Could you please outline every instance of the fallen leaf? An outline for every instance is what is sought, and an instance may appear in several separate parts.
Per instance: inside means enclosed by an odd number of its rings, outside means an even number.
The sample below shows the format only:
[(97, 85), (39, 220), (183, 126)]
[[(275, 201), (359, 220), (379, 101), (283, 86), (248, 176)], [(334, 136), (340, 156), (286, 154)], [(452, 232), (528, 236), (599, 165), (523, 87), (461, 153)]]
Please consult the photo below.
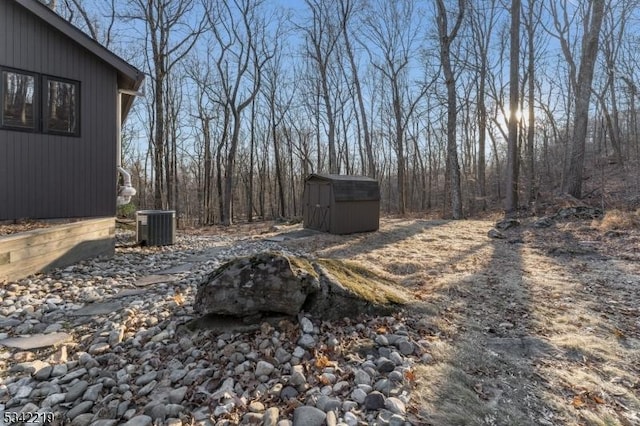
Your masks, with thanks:
[(572, 405), (576, 408), (581, 408), (585, 406), (585, 404), (581, 395), (580, 395), (573, 397)]
[(404, 378), (410, 382), (415, 382), (416, 379), (415, 374), (412, 370), (406, 370), (404, 373)]
[(320, 369), (331, 366), (334, 366), (334, 362), (330, 361), (328, 357), (324, 355), (321, 355), (317, 356), (315, 364), (317, 368), (321, 368)]
[(603, 404), (606, 402), (603, 399), (596, 395), (592, 395), (591, 398), (592, 396), (593, 401), (597, 403), (598, 404)]
[(326, 377), (322, 375), (317, 377), (318, 380), (321, 384), (326, 386), (331, 384), (330, 380)]

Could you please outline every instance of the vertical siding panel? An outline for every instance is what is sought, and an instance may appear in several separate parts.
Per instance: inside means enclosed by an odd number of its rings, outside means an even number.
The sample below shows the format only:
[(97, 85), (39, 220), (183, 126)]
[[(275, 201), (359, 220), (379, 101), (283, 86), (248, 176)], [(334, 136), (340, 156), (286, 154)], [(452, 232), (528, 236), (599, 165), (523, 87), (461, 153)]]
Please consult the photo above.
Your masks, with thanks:
[[(115, 182), (116, 142), (115, 127), (117, 79), (116, 71), (13, 1), (0, 0), (0, 64), (42, 74), (80, 81), (80, 138), (34, 133), (0, 130), (0, 219), (110, 216), (115, 213)], [(44, 101), (41, 96), (38, 100), (40, 109)], [(41, 95), (45, 90), (38, 80)]]

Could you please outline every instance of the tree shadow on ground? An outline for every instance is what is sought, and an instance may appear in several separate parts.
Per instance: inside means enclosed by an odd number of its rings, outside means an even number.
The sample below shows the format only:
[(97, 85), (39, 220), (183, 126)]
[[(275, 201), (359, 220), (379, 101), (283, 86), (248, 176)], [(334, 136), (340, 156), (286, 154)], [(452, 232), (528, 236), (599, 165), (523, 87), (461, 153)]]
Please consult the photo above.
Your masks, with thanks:
[[(545, 402), (543, 385), (536, 375), (535, 365), (554, 354), (554, 347), (530, 330), (531, 300), (527, 283), (524, 279), (520, 244), (501, 240), (494, 240), (482, 250), (489, 259), (485, 264), (468, 270), (466, 276), (457, 277), (442, 286), (433, 297), (433, 302), (443, 307), (444, 322), (437, 319), (428, 327), (432, 330), (440, 328), (440, 336), (432, 341), (429, 348), (434, 363), (418, 368), (418, 384), (415, 397), (418, 423), (429, 425), (470, 425), (485, 424), (508, 425), (544, 425), (546, 414), (551, 411)], [(452, 252), (451, 259), (464, 257)]]
[(637, 383), (640, 362), (637, 327), (630, 320), (637, 317), (638, 295), (636, 286), (628, 286), (634, 272), (615, 265), (570, 233), (553, 241), (547, 231), (518, 230), (508, 232), (508, 240), (495, 240), (483, 254), (489, 259), (482, 268), (467, 269), (468, 275), (455, 277), (437, 285), (429, 302), (442, 308), (438, 316), (422, 319), (434, 363), (417, 368), (418, 385), (414, 397), (417, 423), (431, 425), (462, 425), (493, 424), (498, 425), (581, 424), (637, 424), (640, 410)]

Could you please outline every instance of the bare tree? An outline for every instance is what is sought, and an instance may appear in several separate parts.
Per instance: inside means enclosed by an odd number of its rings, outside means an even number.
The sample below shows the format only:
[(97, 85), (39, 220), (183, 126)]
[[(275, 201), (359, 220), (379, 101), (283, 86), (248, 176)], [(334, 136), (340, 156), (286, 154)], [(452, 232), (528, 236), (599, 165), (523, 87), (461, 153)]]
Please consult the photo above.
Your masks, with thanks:
[(355, 12), (355, 6), (356, 2), (353, 0), (340, 0), (340, 7), (342, 15), (342, 32), (345, 48), (345, 52), (349, 61), (356, 98), (358, 103), (359, 117), (359, 122), (362, 128), (366, 157), (366, 166), (365, 174), (375, 178), (377, 177), (377, 171), (370, 133), (368, 116), (365, 106), (359, 74), (355, 59), (354, 50), (352, 46), (349, 24), (352, 20)]
[[(584, 16), (583, 32), (580, 56), (580, 63), (574, 84), (575, 108), (571, 136), (569, 144), (570, 150), (567, 175), (563, 185), (563, 191), (577, 198), (581, 198), (586, 139), (589, 115), (589, 108), (594, 71), (598, 52), (599, 39), (604, 13), (605, 0), (589, 0), (586, 4), (586, 10)], [(577, 67), (568, 47), (568, 43), (562, 32), (558, 34), (566, 58), (574, 76)], [(553, 17), (556, 24), (560, 21), (558, 17), (557, 9), (552, 7)]]
[[(275, 55), (275, 49), (268, 38), (266, 21), (260, 14), (261, 2), (249, 0), (235, 0), (231, 2), (223, 2), (211, 1), (208, 5), (206, 14), (213, 36), (219, 47), (219, 51), (216, 61), (219, 86), (219, 101), (223, 107), (225, 133), (228, 129), (228, 150), (226, 154), (224, 173), (224, 188), (221, 194), (222, 224), (229, 225), (233, 224), (232, 211), (232, 202), (234, 191), (234, 182), (235, 164), (240, 136), (243, 111), (250, 106), (258, 93), (261, 85), (264, 66)], [(222, 185), (220, 174), (221, 164), (218, 164), (218, 177), (219, 189)], [(219, 144), (218, 155), (223, 150)], [(222, 141), (227, 140), (223, 135)]]
[(507, 169), (506, 180), (506, 199), (505, 210), (508, 215), (514, 212), (518, 209), (518, 173), (519, 169), (518, 152), (518, 111), (520, 106), (519, 99), (519, 89), (520, 21), (520, 0), (513, 0), (511, 4), (510, 50), (510, 79), (509, 102), (508, 141)]
[(329, 165), (329, 173), (339, 173), (336, 149), (336, 121), (329, 83), (329, 76), (333, 53), (339, 41), (341, 24), (336, 22), (336, 16), (330, 7), (330, 3), (320, 0), (304, 0), (311, 14), (311, 21), (306, 25), (297, 26), (305, 34), (306, 46), (306, 54), (315, 64), (318, 75), (319, 95), (322, 100), (327, 124), (327, 133)]
[(392, 2), (381, 2), (378, 8), (372, 9), (367, 20), (367, 33), (368, 39), (372, 46), (367, 49), (372, 58), (372, 65), (381, 73), (383, 81), (383, 87), (389, 87), (388, 97), (392, 119), (389, 123), (392, 145), (396, 155), (397, 167), (397, 181), (398, 209), (401, 214), (406, 214), (407, 196), (406, 134), (408, 126), (418, 103), (426, 93), (429, 85), (417, 83), (417, 90), (409, 90), (409, 76), (410, 60), (413, 54), (419, 34), (418, 29), (422, 27), (416, 18), (413, 1), (409, 0), (400, 0)]
[(448, 28), (448, 13), (443, 0), (436, 0), (437, 14), (436, 18), (438, 30), (441, 62), (447, 90), (447, 164), (446, 178), (449, 183), (451, 206), (451, 212), (454, 219), (462, 219), (462, 198), (460, 176), (460, 169), (458, 160), (456, 132), (457, 122), (457, 104), (456, 81), (451, 61), (451, 46), (458, 33), (463, 20), (466, 4), (466, 0), (458, 0), (458, 9), (454, 25), (450, 32)]
[(150, 136), (150, 146), (153, 152), (154, 184), (154, 208), (169, 208), (169, 195), (166, 187), (171, 184), (171, 175), (167, 172), (166, 161), (166, 148), (169, 141), (169, 134), (167, 130), (167, 124), (169, 120), (166, 102), (167, 83), (170, 78), (172, 70), (182, 61), (191, 50), (195, 44), (204, 27), (204, 19), (197, 23), (195, 27), (191, 26), (191, 15), (196, 4), (195, 0), (132, 0), (130, 4), (132, 9), (125, 17), (140, 21), (145, 25), (147, 41), (150, 45), (150, 49), (147, 66), (152, 82), (153, 100), (150, 106), (153, 126)]

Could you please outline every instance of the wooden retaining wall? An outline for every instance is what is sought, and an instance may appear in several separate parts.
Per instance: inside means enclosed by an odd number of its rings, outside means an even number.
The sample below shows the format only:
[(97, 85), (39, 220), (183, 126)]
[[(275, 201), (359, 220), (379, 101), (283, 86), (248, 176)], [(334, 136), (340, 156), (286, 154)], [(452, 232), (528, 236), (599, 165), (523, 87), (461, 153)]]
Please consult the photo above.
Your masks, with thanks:
[(14, 281), (39, 272), (44, 272), (54, 268), (67, 266), (82, 260), (102, 255), (113, 256), (115, 249), (115, 217), (91, 219), (28, 231), (23, 233), (0, 236), (0, 283), (7, 281)]

